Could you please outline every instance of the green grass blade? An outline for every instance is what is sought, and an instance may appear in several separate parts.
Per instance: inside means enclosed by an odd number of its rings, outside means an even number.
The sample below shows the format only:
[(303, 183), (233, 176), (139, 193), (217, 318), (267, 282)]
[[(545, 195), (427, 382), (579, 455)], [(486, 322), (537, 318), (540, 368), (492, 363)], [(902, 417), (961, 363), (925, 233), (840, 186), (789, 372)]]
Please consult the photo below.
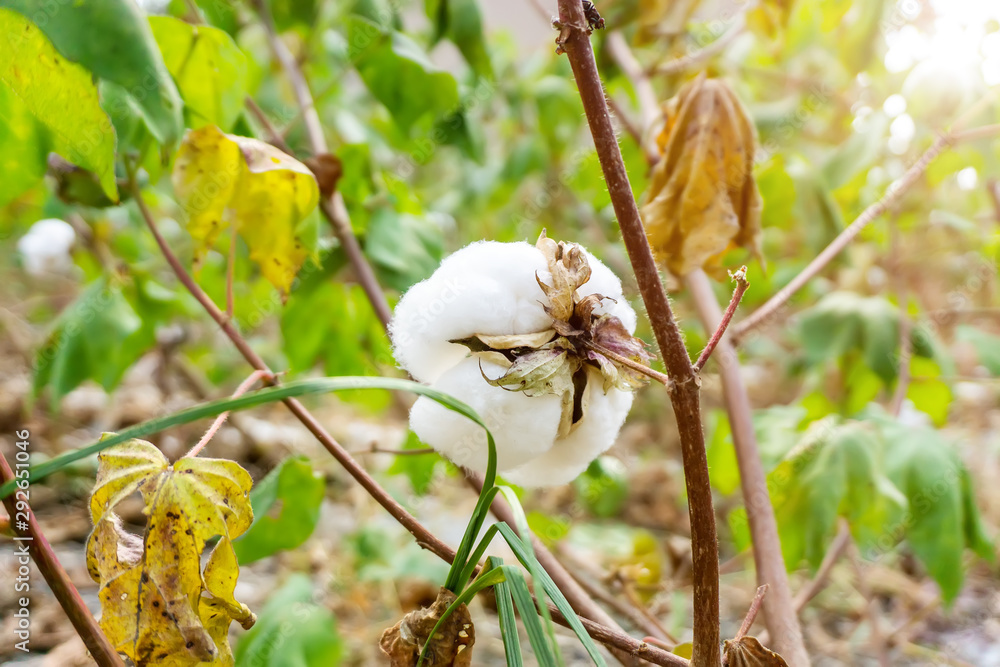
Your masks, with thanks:
[[(507, 667), (522, 667), (523, 660), (510, 584), (505, 581), (495, 584), (494, 591), (498, 610), (499, 624), (505, 652)], [(491, 569), (504, 564), (501, 558), (492, 557), (487, 560), (486, 568)]]
[[(237, 398), (230, 398), (200, 404), (165, 417), (155, 419), (127, 428), (115, 435), (51, 459), (30, 469), (30, 481), (35, 482), (79, 460), (131, 439), (150, 435), (174, 426), (217, 415), (227, 411), (237, 411), (289, 398), (313, 394), (362, 389), (379, 389), (411, 392), (426, 396), (447, 408), (465, 416), (485, 428), (485, 424), (472, 408), (461, 401), (424, 385), (405, 379), (369, 377), (336, 377), (301, 380), (252, 392)], [(494, 474), (487, 488), (493, 487), (495, 479), (495, 444), (487, 429), (491, 460)], [(0, 485), (0, 498), (5, 498), (15, 490), (15, 480)], [(482, 523), (476, 529), (477, 534)]]
[[(538, 562), (534, 550), (531, 532), (523, 509), (515, 492), (508, 486), (498, 486), (499, 490), (504, 496), (510, 506), (523, 547), (530, 558), (525, 565), (534, 581), (540, 581), (544, 570)], [(546, 602), (544, 588), (538, 587), (536, 591), (539, 612), (544, 620), (544, 627), (555, 653), (556, 664), (563, 665), (563, 660), (556, 641), (554, 625)], [(526, 612), (522, 608), (522, 614)]]
[[(597, 667), (606, 667), (606, 663), (600, 654), (594, 641), (587, 633), (576, 614), (547, 572), (542, 569), (536, 582), (540, 583), (545, 592), (566, 619)], [(520, 562), (527, 567), (531, 555), (526, 551), (520, 538), (506, 523), (497, 523), (498, 530), (508, 543)]]
[(489, 546), (498, 531), (496, 524), (490, 526), (469, 558), (466, 566), (462, 572), (459, 582), (459, 587), (464, 587), (466, 583), (472, 576), (475, 568)]
[(547, 666), (556, 664), (558, 651), (554, 655), (552, 646), (530, 592), (525, 578), (521, 571), (510, 566), (503, 566), (507, 568), (506, 575), (515, 603), (519, 611), (531, 645), (539, 664)]

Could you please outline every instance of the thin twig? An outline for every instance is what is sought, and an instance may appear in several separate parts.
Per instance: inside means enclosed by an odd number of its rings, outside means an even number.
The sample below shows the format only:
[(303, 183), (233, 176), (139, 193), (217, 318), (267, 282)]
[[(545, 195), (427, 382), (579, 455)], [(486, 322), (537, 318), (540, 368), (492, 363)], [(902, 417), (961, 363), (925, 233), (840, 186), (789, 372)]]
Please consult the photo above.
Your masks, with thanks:
[(398, 456), (414, 456), (434, 454), (437, 451), (432, 448), (424, 448), (408, 450), (400, 450), (379, 448), (373, 444), (368, 450), (361, 450), (356, 453), (361, 454), (373, 454), (377, 453), (384, 454), (388, 454)]
[(235, 309), (234, 302), (234, 279), (237, 243), (237, 234), (235, 224), (231, 228), (230, 248), (227, 261), (226, 278), (226, 315), (231, 318), (234, 316)]
[(719, 567), (716, 525), (701, 417), (698, 376), (692, 365), (669, 303), (647, 240), (623, 161), (594, 57), (582, 4), (577, 0), (559, 0), (559, 46), (568, 56), (580, 94), (613, 206), (643, 301), (669, 375), (673, 381), (668, 389), (676, 419), (681, 443), (692, 535), (693, 571), (693, 665), (717, 667), (721, 660), (719, 641)]
[(800, 613), (805, 607), (826, 585), (830, 573), (843, 554), (845, 550), (852, 540), (849, 526), (846, 522), (842, 522), (837, 535), (825, 554), (823, 559), (815, 575), (806, 586), (799, 590), (794, 599), (794, 605), (796, 612)]
[(764, 584), (759, 586), (752, 601), (744, 620), (734, 638), (734, 641), (739, 641), (745, 637), (751, 628), (758, 614), (763, 603), (764, 598), (769, 588), (768, 584)]
[(912, 323), (907, 311), (907, 297), (905, 279), (902, 268), (902, 253), (900, 247), (899, 230), (894, 217), (891, 227), (891, 271), (899, 308), (899, 320), (898, 341), (899, 349), (897, 381), (889, 407), (889, 413), (897, 418), (901, 411), (911, 379), (912, 335)]
[[(2, 500), (8, 514), (18, 547), (21, 552), (26, 548), (52, 592), (95, 661), (102, 667), (125, 667), (123, 662), (85, 603), (42, 532), (35, 516), (28, 503), (28, 488), (16, 491)], [(17, 479), (6, 458), (0, 452), (0, 481), (6, 483)]]
[(700, 372), (723, 337), (749, 285), (746, 277), (747, 267), (743, 266), (735, 273), (730, 272), (730, 278), (737, 283), (728, 306), (710, 339), (694, 364), (696, 372)]
[[(214, 436), (224, 423), (231, 412), (227, 411), (218, 415), (211, 426), (199, 441), (184, 457), (196, 457)], [(268, 377), (266, 371), (256, 370), (240, 384), (232, 395), (234, 399), (242, 395), (259, 380)]]
[(266, 114), (251, 96), (247, 95), (244, 101), (246, 107), (269, 135), (269, 143), (277, 147), (292, 156), (293, 151), (285, 140), (282, 134), (273, 124)]
[[(297, 103), (301, 110), (311, 150), (317, 156), (329, 153), (322, 125), (310, 89), (298, 62), (277, 33), (269, 8), (264, 0), (251, 0), (260, 18), (272, 50), (282, 67), (292, 87)], [(382, 289), (353, 232), (347, 210), (340, 192), (334, 192), (331, 197), (321, 199), (320, 209), (331, 225), (376, 315), (386, 328), (391, 318), (391, 311)]]
[[(375, 501), (379, 504), (414, 537), (419, 545), (450, 564), (455, 560), (455, 552), (409, 513), (355, 461), (353, 457), (330, 435), (313, 415), (296, 399), (284, 399), (283, 403)], [(265, 372), (269, 385), (278, 384), (274, 374), (233, 326), (229, 320), (197, 284), (171, 250), (160, 232), (135, 179), (134, 166), (128, 163), (130, 187), (141, 214), (162, 253), (178, 279), (222, 330), (249, 364), (258, 370)], [(687, 661), (650, 646), (614, 628), (581, 619), (589, 634), (597, 641), (626, 654), (640, 656), (658, 665), (688, 665)], [(572, 602), (557, 574), (560, 568), (556, 562), (555, 572), (545, 565), (543, 550), (536, 549), (540, 562), (567, 597)], [(568, 627), (568, 622), (559, 613), (552, 613), (553, 619)]]
[(951, 132), (941, 134), (900, 179), (891, 184), (882, 198), (869, 206), (796, 276), (764, 304), (736, 326), (733, 337), (737, 344), (751, 331), (765, 323), (777, 314), (792, 296), (823, 270), (830, 261), (846, 248), (863, 229), (896, 204), (901, 198), (924, 174), (933, 160), (957, 142), (1000, 134), (1000, 125), (990, 125), (965, 131), (957, 131), (963, 119), (971, 117), (980, 110), (981, 104), (976, 104), (955, 123), (956, 128)]
[(669, 388), (672, 383), (671, 379), (666, 375), (655, 370), (645, 365), (623, 356), (593, 341), (585, 341), (584, 345), (594, 351), (632, 370), (658, 382)]
[(739, 14), (726, 32), (708, 45), (692, 53), (658, 65), (652, 69), (652, 73), (663, 75), (670, 75), (684, 72), (720, 53), (745, 30), (747, 24), (746, 11), (757, 3), (749, 3)]
[[(803, 667), (810, 664), (797, 615), (792, 605), (792, 594), (785, 566), (774, 512), (770, 499), (766, 475), (761, 463), (749, 396), (740, 372), (738, 356), (729, 336), (722, 336), (715, 354), (721, 378), (725, 405), (734, 443), (758, 584), (769, 584), (770, 592), (764, 611), (766, 625), (774, 639), (773, 648), (793, 667)], [(716, 300), (708, 276), (700, 268), (684, 277), (691, 292), (699, 318), (706, 331), (717, 330), (724, 317)]]

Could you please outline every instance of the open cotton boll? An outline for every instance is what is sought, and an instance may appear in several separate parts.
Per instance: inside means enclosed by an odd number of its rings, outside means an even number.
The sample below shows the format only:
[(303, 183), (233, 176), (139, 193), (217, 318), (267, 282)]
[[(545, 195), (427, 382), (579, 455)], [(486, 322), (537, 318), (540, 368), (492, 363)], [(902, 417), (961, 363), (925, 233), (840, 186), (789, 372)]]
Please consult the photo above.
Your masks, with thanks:
[(504, 477), (515, 484), (526, 487), (550, 486), (568, 483), (584, 472), (592, 461), (609, 449), (616, 439), (631, 407), (634, 397), (632, 393), (612, 388), (605, 395), (599, 383), (591, 381), (588, 385), (588, 413), (574, 431), (565, 437), (556, 440), (554, 446), (542, 455), (516, 468), (504, 473)]
[(60, 219), (41, 219), (33, 224), (27, 233), (18, 240), (17, 246), (27, 272), (32, 275), (39, 276), (52, 272), (64, 272), (73, 265), (69, 254), (76, 238), (75, 230), (70, 224)]
[(480, 334), (528, 333), (547, 329), (552, 323), (542, 307), (542, 296), (534, 275), (546, 269), (543, 255), (534, 247), (526, 243), (477, 242), (449, 256), (432, 276), (409, 289), (397, 305), (390, 329), (396, 361), (418, 381), (432, 383), (467, 356), (468, 349), (448, 341)]
[[(623, 295), (621, 283), (611, 270), (577, 244), (555, 242), (543, 234), (537, 244), (477, 242), (449, 256), (430, 278), (412, 287), (399, 301), (390, 330), (396, 361), (415, 378), (472, 406), (493, 434), (497, 448), (497, 472), (523, 486), (550, 486), (569, 482), (612, 445), (631, 406), (634, 391), (645, 379), (634, 368), (649, 358), (641, 341), (633, 337), (637, 316)], [(423, 396), (411, 407), (410, 426), (419, 438), (460, 466), (483, 473), (488, 465), (487, 435), (479, 425)], [(586, 299), (595, 293), (605, 299)]]
[[(480, 371), (480, 359), (467, 358), (440, 377), (432, 387), (460, 399), (472, 407), (482, 418), (494, 436), (498, 459), (498, 471), (502, 472), (545, 453), (552, 447), (557, 434), (561, 410), (560, 397), (553, 395), (529, 397), (524, 394), (488, 385), (481, 373), (497, 378), (506, 369), (484, 360)], [(484, 472), (488, 461), (488, 446), (486, 434), (482, 427), (466, 417), (446, 408), (426, 397), (420, 397), (410, 410), (410, 426), (420, 439), (459, 465), (478, 472)]]

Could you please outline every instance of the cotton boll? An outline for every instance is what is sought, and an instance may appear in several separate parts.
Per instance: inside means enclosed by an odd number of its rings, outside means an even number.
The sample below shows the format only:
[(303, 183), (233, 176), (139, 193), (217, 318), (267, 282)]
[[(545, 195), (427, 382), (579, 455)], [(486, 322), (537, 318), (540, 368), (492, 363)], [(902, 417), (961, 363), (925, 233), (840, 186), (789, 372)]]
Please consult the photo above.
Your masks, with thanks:
[(585, 416), (572, 433), (556, 441), (553, 447), (544, 454), (515, 469), (504, 473), (504, 477), (515, 484), (526, 487), (550, 486), (568, 483), (581, 474), (596, 457), (608, 450), (615, 441), (633, 403), (633, 394), (612, 388), (605, 395), (599, 377), (592, 376), (588, 384), (589, 399)]
[(551, 319), (545, 313), (541, 302), (543, 297), (535, 279), (535, 272), (545, 270), (545, 259), (537, 249), (526, 243), (478, 242), (450, 255), (431, 277), (411, 288), (397, 305), (390, 331), (397, 362), (417, 380), (432, 383), (467, 356), (468, 349), (447, 341), (479, 334), (535, 333), (551, 326)]
[[(496, 440), (499, 472), (514, 468), (548, 451), (556, 438), (561, 412), (560, 397), (552, 395), (529, 397), (522, 393), (488, 385), (481, 374), (494, 378), (502, 375), (506, 369), (483, 360), (481, 372), (479, 358), (467, 358), (441, 376), (434, 384), (434, 388), (460, 399), (472, 407), (484, 420)], [(410, 426), (420, 439), (459, 465), (480, 472), (485, 472), (488, 460), (487, 438), (483, 428), (469, 419), (425, 397), (420, 397), (410, 411)]]
[(39, 276), (49, 273), (65, 271), (73, 265), (69, 254), (76, 237), (74, 229), (66, 222), (60, 219), (43, 219), (33, 224), (28, 233), (19, 239), (17, 246), (22, 257), (25, 269), (30, 275)]

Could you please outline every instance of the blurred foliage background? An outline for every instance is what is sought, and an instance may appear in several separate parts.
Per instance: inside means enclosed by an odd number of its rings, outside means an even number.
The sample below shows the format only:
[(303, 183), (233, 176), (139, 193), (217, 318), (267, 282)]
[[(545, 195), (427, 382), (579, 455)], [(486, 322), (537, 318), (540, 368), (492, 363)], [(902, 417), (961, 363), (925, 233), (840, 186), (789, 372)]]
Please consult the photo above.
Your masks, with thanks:
[[(1000, 300), (996, 268), (1000, 243), (1000, 151), (990, 131), (957, 143), (932, 162), (913, 188), (763, 326), (741, 339), (740, 357), (794, 590), (806, 586), (839, 534), (851, 533), (851, 546), (801, 617), (814, 664), (1000, 664), (994, 535), (1000, 522)], [(232, 134), (270, 139), (268, 127), (244, 105), (250, 96), (300, 159), (311, 156), (301, 113), (252, 4), (225, 0), (147, 0), (141, 9), (153, 35), (148, 53), (130, 42), (116, 58), (160, 58), (179, 97), (139, 96), (103, 52), (91, 56), (109, 67), (75, 82), (80, 92), (43, 110), (10, 87), (17, 59), (0, 66), (0, 347), (0, 443), (12, 453), (14, 429), (29, 428), (36, 461), (81, 445), (106, 432), (231, 392), (250, 369), (169, 271), (125, 187), (124, 157), (138, 161), (144, 192), (172, 249), (191, 267), (197, 244), (185, 229), (169, 176), (181, 130), (213, 124)], [(275, 26), (307, 77), (331, 150), (342, 162), (341, 192), (353, 227), (390, 300), (430, 274), (447, 253), (479, 239), (534, 241), (539, 232), (585, 245), (624, 278), (626, 293), (638, 298), (567, 60), (554, 55), (553, 1), (270, 0)], [(749, 263), (751, 285), (740, 310), (748, 314), (789, 281), (867, 206), (879, 199), (957, 117), (969, 128), (1000, 123), (1000, 8), (972, 0), (765, 0), (604, 0), (598, 4), (609, 28), (593, 35), (599, 67), (622, 129), (620, 140), (635, 196), (644, 197), (650, 169), (645, 148), (657, 124), (611, 41), (620, 34), (662, 104), (699, 72), (727, 79), (751, 114), (760, 140), (754, 171), (763, 200), (763, 266), (738, 249), (722, 259), (727, 268)], [(446, 569), (378, 508), (279, 406), (235, 416), (213, 443), (213, 455), (238, 460), (260, 480), (254, 509), (267, 521), (235, 544), (244, 567), (239, 592), (262, 620), (250, 633), (234, 632), (238, 665), (377, 665), (375, 638), (403, 612), (432, 599)], [(644, 608), (678, 642), (689, 638), (690, 549), (677, 437), (660, 393), (642, 394), (617, 445), (570, 487), (523, 494), (535, 531), (575, 570), (622, 605)], [(298, 229), (311, 254), (286, 298), (262, 275), (243, 240), (236, 244), (234, 323), (268, 364), (291, 375), (397, 375), (387, 338), (329, 227), (316, 212)], [(408, 508), (445, 540), (455, 544), (475, 500), (455, 469), (406, 432), (406, 397), (360, 392), (308, 401), (326, 425)], [(710, 362), (703, 385), (709, 453), (722, 541), (724, 637), (737, 627), (754, 588), (739, 478), (718, 380)], [(81, 557), (88, 526), (84, 505), (97, 464), (87, 460), (33, 490), (33, 500), (51, 541), (90, 602), (97, 598)], [(35, 664), (86, 664), (85, 653), (51, 598), (39, 601)], [(226, 303), (227, 232), (205, 256), (196, 279), (219, 305)], [(672, 295), (691, 351), (707, 340), (685, 290)], [(478, 623), (477, 664), (504, 664), (495, 623)], [(171, 457), (183, 452), (201, 435), (198, 426), (173, 429), (154, 440)], [(114, 126), (115, 147), (85, 140), (91, 117), (104, 109)], [(50, 25), (95, 51), (101, 38)], [(567, 663), (584, 665), (581, 649), (566, 635)], [(8, 39), (20, 13), (0, 8)], [(280, 621), (293, 607), (303, 620), (290, 629)], [(6, 57), (30, 46), (9, 38)], [(0, 608), (13, 605), (13, 590), (4, 588)], [(730, 286), (720, 281), (716, 296), (728, 301)], [(0, 557), (9, 568), (12, 548), (3, 543)], [(478, 604), (474, 617), (495, 613)]]

